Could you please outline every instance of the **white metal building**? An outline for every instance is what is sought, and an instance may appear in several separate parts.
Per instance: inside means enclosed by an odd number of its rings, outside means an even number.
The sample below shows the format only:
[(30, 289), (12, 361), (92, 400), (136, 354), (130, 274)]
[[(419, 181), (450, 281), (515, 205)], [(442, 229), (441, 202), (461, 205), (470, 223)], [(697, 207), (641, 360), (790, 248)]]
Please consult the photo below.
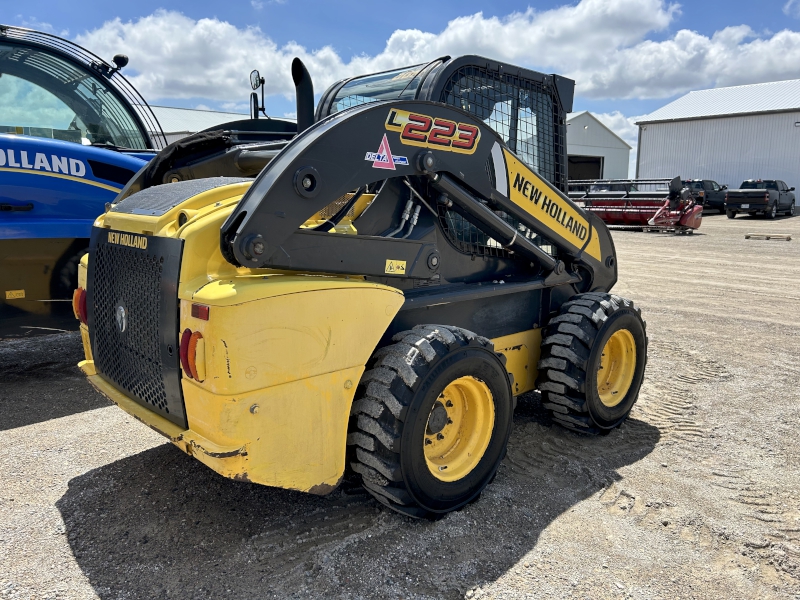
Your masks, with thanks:
[(674, 177), (710, 179), (737, 188), (743, 180), (754, 178), (783, 180), (790, 186), (800, 186), (800, 79), (691, 92), (638, 121), (639, 137), (637, 164), (637, 177)]
[(631, 146), (623, 140), (588, 111), (569, 114), (567, 118), (567, 133), (568, 175), (570, 180), (581, 179), (628, 179), (629, 165)]
[(249, 118), (249, 114), (245, 114), (207, 110), (156, 106), (150, 106), (155, 114), (164, 133), (168, 144), (184, 137), (215, 126), (230, 122)]

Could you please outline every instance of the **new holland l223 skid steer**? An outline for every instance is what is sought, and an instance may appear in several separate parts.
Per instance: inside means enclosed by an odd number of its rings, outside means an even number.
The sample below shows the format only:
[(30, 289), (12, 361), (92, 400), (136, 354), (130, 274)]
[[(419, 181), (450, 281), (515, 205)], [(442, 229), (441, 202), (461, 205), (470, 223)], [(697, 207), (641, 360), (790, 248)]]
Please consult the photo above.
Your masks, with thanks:
[(574, 82), (471, 55), (338, 82), (324, 93), (314, 114), (308, 73), (297, 59), (291, 68), (298, 88), (298, 135), (251, 152), (266, 165), (254, 181), (220, 177), (149, 186), (140, 178), (132, 181), (94, 226), (90, 254), (82, 263), (76, 305), (83, 310), (84, 370), (95, 386), (117, 404), (224, 477), (325, 495), (335, 488), (349, 467), (379, 502), (410, 516), (431, 517), (456, 509), (476, 498), (492, 478), (506, 453), (516, 396), (537, 389), (556, 423), (585, 434), (609, 431), (625, 420), (638, 396), (646, 364), (647, 340), (640, 312), (630, 301), (609, 293), (617, 278), (615, 250), (606, 225), (566, 196), (565, 112), (571, 109)]

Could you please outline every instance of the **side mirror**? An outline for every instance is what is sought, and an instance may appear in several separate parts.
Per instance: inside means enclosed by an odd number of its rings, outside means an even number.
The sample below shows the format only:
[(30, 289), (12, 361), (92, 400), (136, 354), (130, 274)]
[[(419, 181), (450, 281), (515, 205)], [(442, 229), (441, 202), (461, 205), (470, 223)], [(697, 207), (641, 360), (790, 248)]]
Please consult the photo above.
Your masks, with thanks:
[(791, 187), (790, 186), (789, 191), (795, 191), (795, 187)]
[(253, 90), (258, 90), (259, 87), (264, 83), (264, 79), (260, 77), (259, 70), (253, 70), (250, 74), (250, 83)]
[(258, 95), (256, 92), (252, 92), (250, 96), (250, 119), (259, 119), (260, 105)]
[(722, 184), (721, 189), (724, 190), (728, 189), (728, 186), (727, 185), (723, 185)]

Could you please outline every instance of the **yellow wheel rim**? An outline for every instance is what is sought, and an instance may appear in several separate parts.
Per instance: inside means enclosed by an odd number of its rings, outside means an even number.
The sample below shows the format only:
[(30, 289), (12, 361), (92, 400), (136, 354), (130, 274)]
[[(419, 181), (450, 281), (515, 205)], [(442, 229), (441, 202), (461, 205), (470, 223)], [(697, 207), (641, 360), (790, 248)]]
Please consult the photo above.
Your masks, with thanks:
[(451, 482), (461, 479), (467, 475), (478, 465), (490, 442), (494, 426), (495, 411), (492, 393), (485, 383), (471, 376), (464, 376), (453, 381), (447, 386), (434, 404), (429, 415), (424, 436), (424, 453), (427, 465), (433, 476), (442, 481)]
[(609, 339), (602, 350), (600, 364), (597, 374), (597, 388), (602, 404), (608, 407), (613, 407), (619, 404), (627, 394), (633, 381), (636, 365), (636, 346), (632, 333), (626, 329), (617, 330)]

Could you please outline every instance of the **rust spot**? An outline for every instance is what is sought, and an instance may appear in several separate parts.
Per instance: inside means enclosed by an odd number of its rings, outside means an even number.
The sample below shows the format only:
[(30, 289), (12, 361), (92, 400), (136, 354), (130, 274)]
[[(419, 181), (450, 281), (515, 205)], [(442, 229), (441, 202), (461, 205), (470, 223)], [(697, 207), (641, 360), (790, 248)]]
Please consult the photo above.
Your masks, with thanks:
[(307, 490), (308, 493), (316, 495), (326, 495), (334, 491), (338, 487), (342, 480), (341, 476), (338, 481), (333, 485), (323, 483), (313, 486)]
[(191, 446), (209, 457), (218, 459), (231, 458), (237, 456), (247, 456), (246, 446), (244, 446), (234, 450), (223, 452), (210, 452), (194, 441), (191, 441)]
[(229, 356), (227, 342), (226, 344), (225, 340), (221, 340), (221, 342), (225, 348), (225, 357), (227, 369), (227, 371), (229, 379), (231, 379), (232, 378), (230, 366), (230, 360)]
[(250, 482), (251, 482), (247, 473), (243, 472), (244, 473), (239, 473), (235, 475), (234, 475), (233, 479), (237, 481)]

